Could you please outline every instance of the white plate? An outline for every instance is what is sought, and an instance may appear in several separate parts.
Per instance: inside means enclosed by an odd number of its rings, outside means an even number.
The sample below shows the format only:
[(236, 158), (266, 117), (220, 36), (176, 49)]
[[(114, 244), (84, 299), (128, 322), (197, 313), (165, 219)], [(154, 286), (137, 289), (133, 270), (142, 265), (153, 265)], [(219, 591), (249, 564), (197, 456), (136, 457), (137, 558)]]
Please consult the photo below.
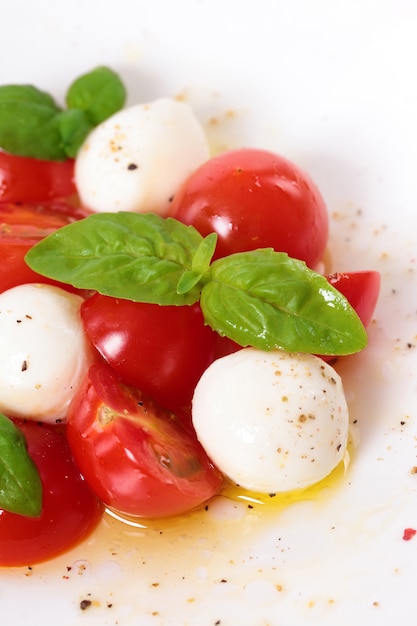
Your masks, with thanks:
[[(0, 82), (32, 82), (60, 97), (72, 78), (98, 64), (110, 64), (124, 76), (132, 102), (181, 93), (193, 106), (206, 127), (215, 150), (244, 145), (270, 148), (287, 156), (309, 171), (325, 195), (332, 221), (331, 246), (334, 270), (380, 269), (383, 281), (382, 293), (370, 334), (370, 349), (340, 366), (356, 426), (355, 456), (346, 476), (331, 482), (324, 492), (265, 515), (244, 506), (224, 507), (221, 501), (202, 514), (162, 529), (139, 530), (106, 521), (90, 541), (46, 565), (0, 571), (0, 605), (3, 624), (30, 624), (46, 626), (104, 625), (143, 626), (289, 626), (414, 625), (417, 602), (417, 537), (403, 541), (404, 528), (417, 528), (417, 475), (411, 472), (417, 464), (417, 79), (417, 4), (412, 0), (267, 0), (255, 2), (248, 0), (73, 0), (69, 2), (15, 0), (2, 6)], [(80, 601), (92, 600), (88, 609), (81, 611)]]

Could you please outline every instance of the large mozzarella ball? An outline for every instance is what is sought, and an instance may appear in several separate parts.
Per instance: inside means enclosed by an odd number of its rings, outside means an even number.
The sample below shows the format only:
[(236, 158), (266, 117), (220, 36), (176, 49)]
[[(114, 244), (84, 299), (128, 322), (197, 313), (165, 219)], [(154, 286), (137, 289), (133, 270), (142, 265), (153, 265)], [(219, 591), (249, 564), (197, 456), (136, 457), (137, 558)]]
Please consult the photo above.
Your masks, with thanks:
[(190, 107), (186, 104), (170, 98), (162, 98), (150, 103), (133, 106), (117, 113), (98, 126), (88, 135), (77, 156), (75, 167), (75, 182), (83, 205), (96, 212), (122, 211), (151, 212), (166, 214), (173, 196), (185, 179), (210, 156), (208, 141), (202, 127)]
[(68, 405), (91, 361), (91, 352), (83, 329), (80, 313), (82, 298), (57, 287), (43, 284), (26, 284), (9, 289), (0, 295), (0, 411), (11, 416), (28, 418), (49, 422), (65, 419)]
[(292, 354), (282, 351), (265, 352), (251, 348), (246, 348), (213, 362), (204, 373), (196, 387), (192, 407), (192, 417), (197, 436), (211, 459), (225, 475), (240, 486), (262, 493), (282, 492), (304, 488), (319, 481), (331, 472), (343, 458), (347, 443), (349, 419), (347, 405), (340, 377), (334, 369), (320, 358), (305, 354)]

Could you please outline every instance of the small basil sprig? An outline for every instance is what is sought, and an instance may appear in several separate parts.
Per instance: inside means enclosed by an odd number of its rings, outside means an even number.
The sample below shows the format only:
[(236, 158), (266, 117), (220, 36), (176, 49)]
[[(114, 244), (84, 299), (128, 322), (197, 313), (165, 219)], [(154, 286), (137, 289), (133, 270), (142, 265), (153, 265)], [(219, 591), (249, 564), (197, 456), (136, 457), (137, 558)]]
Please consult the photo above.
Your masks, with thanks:
[(211, 263), (216, 241), (215, 233), (203, 238), (196, 229), (171, 218), (163, 218), (157, 215), (121, 212), (95, 214), (64, 227), (39, 242), (26, 255), (27, 264), (38, 273), (82, 289), (92, 289), (109, 296), (162, 305), (190, 305), (199, 301), (207, 324), (219, 333), (244, 346), (250, 345), (265, 350), (280, 348), (291, 351), (333, 355), (351, 354), (363, 349), (367, 343), (367, 334), (359, 318), (344, 296), (328, 283), (325, 277), (312, 271), (301, 261), (289, 258), (287, 254), (264, 249), (234, 254)]
[(37, 468), (28, 453), (26, 440), (23, 434), (12, 421), (4, 415), (0, 413), (0, 508), (10, 512), (33, 517), (39, 516), (42, 508), (42, 485)]
[(0, 148), (12, 154), (44, 160), (62, 160), (75, 157), (84, 140), (91, 129), (122, 108), (126, 98), (125, 88), (118, 75), (108, 67), (98, 67), (78, 78), (70, 85), (65, 98), (67, 109), (60, 108), (50, 95), (31, 85), (8, 85), (0, 86)]

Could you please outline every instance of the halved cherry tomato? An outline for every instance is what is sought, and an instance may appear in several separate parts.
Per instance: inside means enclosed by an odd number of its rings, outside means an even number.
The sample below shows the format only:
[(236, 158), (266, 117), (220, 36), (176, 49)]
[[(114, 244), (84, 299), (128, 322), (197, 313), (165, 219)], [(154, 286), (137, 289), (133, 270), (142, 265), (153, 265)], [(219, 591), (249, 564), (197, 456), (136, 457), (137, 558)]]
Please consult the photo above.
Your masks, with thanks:
[(89, 485), (101, 500), (116, 511), (135, 516), (155, 518), (178, 515), (201, 505), (218, 491), (222, 482), (221, 475), (208, 458), (191, 427), (168, 410), (163, 409), (147, 396), (137, 389), (123, 385), (109, 366), (103, 362), (92, 365), (84, 383), (77, 392), (69, 408), (67, 429), (69, 443), (76, 462)]
[(66, 198), (76, 193), (74, 178), (74, 160), (67, 160), (62, 162), (37, 160), (37, 159), (18, 156), (0, 151), (0, 202), (41, 202), (61, 198)]
[(140, 388), (142, 392), (152, 397), (160, 404), (172, 410), (189, 405), (196, 385), (201, 375), (214, 358), (216, 335), (209, 327), (204, 325), (203, 315), (198, 304), (191, 306), (164, 306), (131, 302), (95, 294), (84, 302), (81, 309), (81, 315), (89, 339), (103, 357), (112, 367), (126, 384)]
[(371, 321), (379, 296), (381, 279), (378, 271), (368, 270), (370, 271), (360, 271), (336, 273), (326, 276), (329, 283), (344, 295), (355, 310), (365, 327), (367, 327)]
[(27, 566), (49, 559), (62, 553), (85, 539), (94, 529), (102, 517), (103, 505), (87, 486), (74, 462), (63, 430), (58, 427), (53, 427), (29, 421), (15, 420), (17, 425), (26, 437), (29, 453), (39, 470), (43, 487), (43, 506), (41, 515), (35, 518), (14, 514), (0, 509), (0, 566)]
[(215, 231), (218, 235), (218, 243), (214, 258), (222, 257), (235, 252), (271, 247), (278, 251), (286, 252), (292, 257), (303, 260), (311, 267), (315, 267), (322, 258), (328, 239), (328, 217), (325, 203), (317, 187), (308, 174), (286, 159), (268, 151), (256, 149), (239, 149), (226, 152), (207, 161), (190, 176), (175, 195), (169, 212), (170, 216), (195, 227), (203, 236)]
[(61, 283), (41, 276), (29, 268), (24, 259), (26, 252), (41, 239), (61, 227), (76, 220), (86, 216), (87, 212), (68, 203), (60, 202), (51, 202), (42, 204), (0, 203), (0, 292), (17, 285), (32, 282), (42, 282), (63, 286)]

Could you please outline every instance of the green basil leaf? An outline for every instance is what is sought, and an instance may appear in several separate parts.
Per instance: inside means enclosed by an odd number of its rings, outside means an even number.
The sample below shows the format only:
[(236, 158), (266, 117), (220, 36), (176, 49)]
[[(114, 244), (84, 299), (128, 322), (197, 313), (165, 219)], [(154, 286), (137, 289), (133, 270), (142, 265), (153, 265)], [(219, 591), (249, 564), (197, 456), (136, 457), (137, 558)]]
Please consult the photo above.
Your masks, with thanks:
[(60, 107), (55, 102), (51, 95), (31, 85), (16, 85), (12, 84), (10, 85), (6, 85), (0, 86), (0, 103), (12, 103), (23, 102), (40, 105), (59, 113)]
[(16, 155), (47, 160), (64, 160), (66, 155), (61, 143), (61, 138), (58, 121), (58, 114), (56, 109), (39, 103), (19, 100), (15, 101), (0, 101), (0, 146), (6, 151)]
[(58, 115), (58, 122), (61, 139), (61, 144), (67, 156), (71, 158), (75, 158), (80, 148), (86, 137), (91, 130), (92, 126), (88, 119), (86, 114), (84, 111), (77, 109), (70, 109), (65, 111), (64, 111)]
[(211, 281), (206, 283), (202, 289), (200, 304), (206, 321), (213, 329), (243, 346), (250, 345), (265, 350), (280, 348), (288, 351), (335, 355), (351, 354), (363, 349), (367, 342), (367, 334), (359, 318), (344, 296), (329, 284), (326, 278), (308, 269), (304, 263), (268, 248), (251, 252), (234, 254), (216, 261), (211, 266)]
[(218, 237), (217, 233), (211, 233), (204, 238), (201, 242), (193, 258), (193, 262), (192, 266), (194, 271), (204, 274), (208, 271), (211, 261), (212, 257), (214, 253), (217, 242)]
[(184, 294), (190, 291), (202, 281), (207, 273), (208, 273), (212, 256), (213, 256), (218, 237), (216, 233), (211, 233), (202, 240), (193, 257), (191, 271), (185, 271), (180, 278), (177, 284), (176, 290), (178, 294)]
[(122, 108), (126, 99), (126, 91), (124, 86), (118, 75), (113, 71), (107, 67), (101, 66), (81, 76), (74, 81), (69, 88), (66, 97), (67, 108), (84, 110), (88, 119), (94, 126), (100, 123)]
[(30, 267), (41, 274), (79, 288), (96, 290), (105, 295), (161, 305), (175, 305), (192, 304), (198, 301), (201, 288), (198, 283), (185, 293), (178, 293), (176, 288), (183, 273), (192, 270), (193, 258), (203, 238), (192, 226), (186, 226), (176, 220), (153, 214), (140, 214), (128, 212), (95, 214), (64, 227), (39, 242), (26, 254), (26, 260)]
[(28, 454), (26, 440), (23, 434), (9, 418), (0, 413), (0, 507), (10, 512), (33, 517), (40, 515), (42, 507), (42, 486), (38, 470), (36, 466)]
[(187, 293), (195, 287), (201, 281), (203, 277), (203, 273), (192, 271), (186, 271), (181, 275), (177, 284), (176, 290), (177, 294), (183, 295)]

